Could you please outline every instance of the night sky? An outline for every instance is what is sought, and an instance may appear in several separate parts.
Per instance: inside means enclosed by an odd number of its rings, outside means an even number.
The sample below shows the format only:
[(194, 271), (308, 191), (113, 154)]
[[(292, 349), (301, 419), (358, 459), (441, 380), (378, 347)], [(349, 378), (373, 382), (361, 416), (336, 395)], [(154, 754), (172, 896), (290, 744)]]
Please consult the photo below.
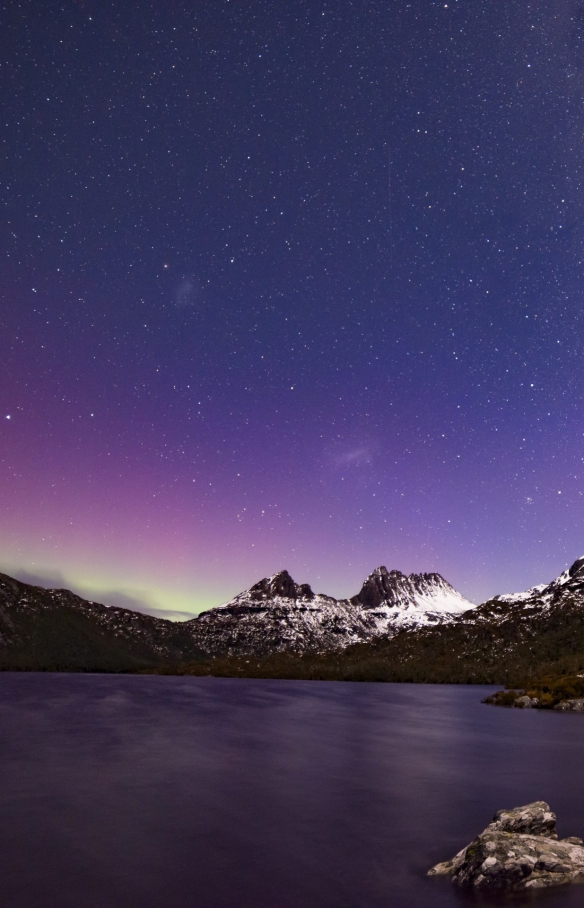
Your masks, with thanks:
[(219, 603), (279, 568), (333, 596), (353, 595), (378, 564), (408, 572), (437, 570), (473, 601), (550, 580), (584, 551), (584, 264), (584, 4), (570, 0), (326, 1), (257, 0), (17, 2), (2, 3), (2, 228), (0, 304), (0, 569), (24, 579), (71, 588), (105, 602), (191, 614)]

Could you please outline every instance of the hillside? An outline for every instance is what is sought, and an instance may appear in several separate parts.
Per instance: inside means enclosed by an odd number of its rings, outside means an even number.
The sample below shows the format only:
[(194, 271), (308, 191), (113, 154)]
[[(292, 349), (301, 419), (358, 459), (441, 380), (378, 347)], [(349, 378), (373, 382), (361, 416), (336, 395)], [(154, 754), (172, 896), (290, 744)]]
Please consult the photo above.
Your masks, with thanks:
[(439, 574), (406, 575), (380, 567), (366, 579), (359, 593), (346, 601), (313, 592), (308, 584), (296, 584), (286, 570), (260, 581), (224, 605), (211, 609), (188, 621), (177, 623), (125, 609), (109, 607), (82, 598), (66, 590), (46, 590), (0, 574), (0, 669), (86, 671), (143, 671), (165, 666), (168, 671), (182, 663), (229, 656), (264, 657), (274, 653), (337, 651), (354, 642), (383, 638), (402, 629), (446, 622), (473, 605), (461, 596)]
[(444, 683), (487, 683), (524, 686), (529, 680), (548, 675), (569, 675), (584, 671), (584, 564), (582, 560), (577, 577), (555, 590), (555, 598), (494, 599), (441, 626), (399, 632), (391, 638), (353, 645), (341, 651), (318, 654), (275, 654), (263, 659), (219, 659), (209, 663), (183, 667), (183, 671), (194, 674), (233, 675), (244, 677), (268, 677), (365, 681), (386, 681)]
[(50, 590), (22, 583), (4, 574), (0, 574), (0, 670), (87, 671), (102, 671), (121, 672), (148, 670), (163, 665), (170, 667), (186, 660), (193, 661), (203, 656), (194, 644), (186, 622), (182, 624), (152, 617), (125, 609), (109, 607), (82, 599), (67, 590)]
[(22, 583), (0, 573), (0, 669), (86, 671), (148, 671), (201, 675), (343, 680), (460, 683), (491, 683), (525, 687), (531, 681), (547, 676), (572, 676), (584, 670), (584, 557), (553, 581), (522, 593), (499, 596), (479, 606), (464, 610), (464, 600), (438, 574), (409, 575), (378, 569), (366, 580), (361, 593), (349, 600), (338, 601), (312, 592), (308, 585), (296, 585), (286, 571), (265, 579), (226, 604), (180, 624), (88, 601), (65, 590), (47, 590)]

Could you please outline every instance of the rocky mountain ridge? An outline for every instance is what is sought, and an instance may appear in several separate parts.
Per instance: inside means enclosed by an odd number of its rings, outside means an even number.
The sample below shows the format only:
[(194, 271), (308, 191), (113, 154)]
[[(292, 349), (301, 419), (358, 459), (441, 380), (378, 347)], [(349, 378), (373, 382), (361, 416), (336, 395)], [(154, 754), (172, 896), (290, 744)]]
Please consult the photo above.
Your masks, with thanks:
[(365, 581), (360, 592), (349, 601), (314, 593), (308, 584), (296, 584), (286, 570), (258, 582), (227, 603), (184, 622), (174, 622), (122, 608), (109, 607), (83, 599), (67, 590), (47, 590), (0, 574), (0, 668), (128, 671), (174, 665), (227, 655), (262, 656), (272, 653), (339, 650), (354, 642), (375, 639), (403, 628), (452, 620), (452, 615), (473, 606), (437, 574), (406, 575), (382, 567), (373, 572)]
[[(300, 677), (312, 676), (317, 661), (325, 676), (375, 680), (464, 681), (506, 683), (510, 679), (533, 677), (533, 666), (565, 672), (584, 671), (584, 556), (552, 582), (534, 587), (524, 593), (500, 595), (477, 607), (456, 592), (439, 574), (404, 574), (381, 567), (372, 572), (355, 596), (341, 600), (313, 592), (309, 584), (296, 584), (286, 570), (263, 579), (227, 603), (181, 623), (88, 601), (66, 590), (45, 590), (0, 574), (0, 669), (102, 671), (173, 670), (186, 665), (217, 665), (217, 659), (240, 660), (234, 671), (244, 673), (255, 664), (257, 672), (297, 672)], [(282, 669), (279, 657), (301, 660)], [(270, 668), (264, 660), (277, 660)]]
[(260, 581), (225, 604), (202, 613), (189, 623), (198, 646), (214, 655), (247, 655), (262, 656), (277, 652), (301, 652), (339, 650), (352, 644), (392, 635), (402, 630), (445, 623), (476, 606), (460, 594), (438, 573), (411, 574), (407, 576), (396, 570), (389, 571), (382, 565), (369, 575), (358, 594), (349, 599), (338, 600), (323, 594), (315, 594), (308, 584), (296, 584), (288, 572), (284, 570)]
[[(584, 677), (584, 559), (579, 559), (552, 584), (546, 584), (527, 595), (499, 596), (443, 622), (412, 627), (406, 631), (378, 637), (326, 652), (277, 652), (258, 658), (220, 657), (200, 668), (188, 667), (188, 673), (246, 677), (293, 678), (312, 680), (374, 681), (441, 683), (499, 684), (530, 691), (536, 682), (550, 678)], [(566, 690), (559, 699), (583, 694)]]

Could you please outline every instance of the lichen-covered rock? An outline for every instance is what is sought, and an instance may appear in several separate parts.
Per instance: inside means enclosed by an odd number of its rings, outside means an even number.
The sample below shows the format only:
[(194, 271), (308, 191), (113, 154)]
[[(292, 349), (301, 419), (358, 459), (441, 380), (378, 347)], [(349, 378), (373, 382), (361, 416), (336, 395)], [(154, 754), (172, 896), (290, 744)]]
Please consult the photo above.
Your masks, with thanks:
[(451, 860), (437, 865), (429, 871), (429, 875), (449, 875), (454, 882), (462, 886), (471, 886), (480, 890), (528, 890), (558, 885), (584, 878), (584, 844), (581, 839), (574, 837), (558, 841), (556, 830), (556, 818), (546, 802), (539, 801), (522, 807), (498, 811), (491, 823), (479, 836)]
[(514, 703), (514, 707), (523, 708), (535, 708), (539, 702), (538, 698), (532, 698), (527, 695), (524, 695), (517, 698)]
[(485, 831), (496, 831), (534, 835), (557, 839), (556, 824), (557, 820), (556, 816), (545, 801), (537, 801), (528, 805), (508, 810), (504, 809), (498, 811)]

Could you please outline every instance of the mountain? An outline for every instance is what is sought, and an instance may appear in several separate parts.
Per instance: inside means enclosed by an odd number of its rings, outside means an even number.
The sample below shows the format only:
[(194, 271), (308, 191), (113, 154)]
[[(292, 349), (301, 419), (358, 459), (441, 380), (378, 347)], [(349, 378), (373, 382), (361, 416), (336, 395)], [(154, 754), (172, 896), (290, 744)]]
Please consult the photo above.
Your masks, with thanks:
[(133, 671), (177, 664), (186, 660), (194, 661), (209, 654), (199, 652), (187, 627), (188, 623), (176, 623), (120, 608), (109, 607), (85, 600), (67, 590), (49, 590), (23, 583), (0, 573), (0, 669), (66, 671)]
[(459, 594), (439, 573), (428, 573), (405, 575), (397, 570), (389, 571), (382, 565), (374, 571), (365, 581), (359, 593), (349, 601), (354, 604), (359, 605), (369, 611), (370, 616), (379, 619), (379, 630), (385, 633), (427, 624), (442, 623), (477, 606)]
[(189, 673), (237, 676), (362, 681), (398, 681), (405, 682), (498, 684), (529, 689), (532, 681), (550, 677), (584, 676), (584, 556), (552, 582), (535, 587), (524, 593), (501, 595), (438, 624), (428, 624), (348, 646), (341, 651), (314, 653), (273, 653), (260, 659), (225, 658), (187, 668)]
[(359, 593), (350, 599), (339, 600), (323, 594), (315, 594), (308, 584), (296, 584), (286, 570), (262, 580), (227, 603), (203, 613), (189, 622), (197, 647), (214, 655), (244, 655), (265, 656), (269, 653), (338, 650), (351, 644), (394, 634), (400, 630), (448, 622), (476, 605), (467, 600), (437, 573), (405, 575), (396, 570), (389, 571), (382, 565), (366, 578)]
[(584, 556), (554, 580), (521, 593), (499, 595), (477, 607), (466, 600), (438, 574), (404, 574), (381, 567), (371, 573), (356, 596), (342, 600), (314, 593), (308, 584), (296, 584), (285, 570), (262, 580), (227, 603), (181, 623), (90, 602), (66, 590), (47, 590), (0, 575), (0, 669), (88, 671), (161, 671), (249, 676), (473, 683), (503, 683), (524, 686), (529, 678), (584, 673)]
[(227, 603), (180, 624), (120, 608), (109, 607), (85, 600), (67, 590), (47, 590), (0, 575), (0, 668), (52, 670), (125, 671), (174, 666), (229, 655), (262, 657), (277, 652), (310, 652), (342, 649), (351, 644), (393, 634), (398, 630), (451, 621), (457, 615), (475, 606), (455, 591), (439, 574), (413, 574), (409, 577), (381, 566), (367, 578), (358, 594), (348, 601), (314, 593), (308, 584), (296, 584), (286, 570), (262, 580)]

